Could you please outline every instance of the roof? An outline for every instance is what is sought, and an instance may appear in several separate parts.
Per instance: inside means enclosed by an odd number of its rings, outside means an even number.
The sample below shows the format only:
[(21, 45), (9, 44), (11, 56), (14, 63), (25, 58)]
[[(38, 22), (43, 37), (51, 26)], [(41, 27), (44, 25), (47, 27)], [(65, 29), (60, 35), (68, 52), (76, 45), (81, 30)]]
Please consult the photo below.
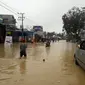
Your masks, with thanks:
[(11, 24), (15, 24), (16, 22), (16, 21), (13, 15), (10, 15), (0, 14), (0, 23), (3, 24), (7, 24), (7, 25)]

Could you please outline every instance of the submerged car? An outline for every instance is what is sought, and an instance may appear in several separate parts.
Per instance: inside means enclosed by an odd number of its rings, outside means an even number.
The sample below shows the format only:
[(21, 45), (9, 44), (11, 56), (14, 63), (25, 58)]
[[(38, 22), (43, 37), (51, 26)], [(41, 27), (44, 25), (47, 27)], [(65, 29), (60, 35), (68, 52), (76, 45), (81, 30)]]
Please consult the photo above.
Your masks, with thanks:
[(81, 42), (77, 47), (76, 51), (74, 55), (75, 63), (76, 65), (80, 65), (84, 70), (85, 68), (85, 41), (81, 41)]

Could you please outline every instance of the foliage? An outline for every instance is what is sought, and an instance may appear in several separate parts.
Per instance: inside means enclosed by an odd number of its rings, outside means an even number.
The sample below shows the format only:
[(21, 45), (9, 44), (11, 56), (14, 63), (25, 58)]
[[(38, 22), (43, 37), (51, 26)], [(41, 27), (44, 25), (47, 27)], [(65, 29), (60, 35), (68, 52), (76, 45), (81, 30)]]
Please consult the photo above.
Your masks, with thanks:
[(71, 39), (76, 38), (74, 39), (79, 39), (80, 35), (79, 37), (79, 34), (82, 28), (83, 30), (84, 26), (85, 22), (84, 24), (85, 20), (85, 12), (84, 8), (72, 7), (74, 8), (70, 9), (67, 13), (62, 16), (63, 24), (64, 24), (63, 27), (64, 29), (62, 30), (65, 30), (67, 34), (68, 37), (69, 35)]

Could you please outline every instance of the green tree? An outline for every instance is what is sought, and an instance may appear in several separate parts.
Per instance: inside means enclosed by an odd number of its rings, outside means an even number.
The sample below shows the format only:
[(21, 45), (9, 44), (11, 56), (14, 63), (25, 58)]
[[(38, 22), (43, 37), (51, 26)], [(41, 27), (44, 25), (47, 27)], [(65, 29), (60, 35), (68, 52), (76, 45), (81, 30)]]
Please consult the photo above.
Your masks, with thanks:
[(81, 30), (82, 29), (84, 28), (85, 16), (85, 11), (83, 9), (85, 8), (81, 8), (81, 9), (77, 7), (74, 7), (67, 12), (67, 13), (62, 16), (63, 23), (64, 25), (63, 26), (63, 30), (65, 30), (67, 34), (67, 35), (70, 39), (74, 39), (72, 38), (79, 40), (77, 39), (81, 39), (80, 38), (79, 34)]

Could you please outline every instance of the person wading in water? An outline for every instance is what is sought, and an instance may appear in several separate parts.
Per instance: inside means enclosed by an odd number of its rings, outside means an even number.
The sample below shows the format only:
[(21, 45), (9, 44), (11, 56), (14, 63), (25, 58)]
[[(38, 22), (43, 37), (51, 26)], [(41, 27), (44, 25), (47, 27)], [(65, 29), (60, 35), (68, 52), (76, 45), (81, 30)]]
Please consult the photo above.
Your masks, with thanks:
[(24, 56), (25, 59), (27, 56), (26, 50), (27, 46), (24, 39), (23, 41), (22, 39), (20, 46), (20, 59)]

